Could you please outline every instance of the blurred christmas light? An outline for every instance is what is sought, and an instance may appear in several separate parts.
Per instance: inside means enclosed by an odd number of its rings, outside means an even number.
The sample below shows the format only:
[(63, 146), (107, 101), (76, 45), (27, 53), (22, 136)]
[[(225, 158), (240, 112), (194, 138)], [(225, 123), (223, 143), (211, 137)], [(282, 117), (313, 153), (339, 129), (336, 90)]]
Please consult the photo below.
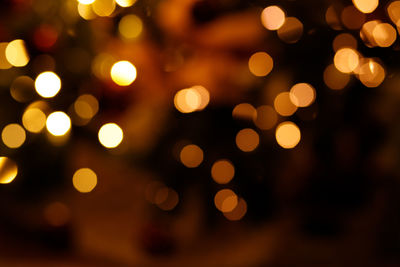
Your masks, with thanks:
[(76, 0), (80, 3), (86, 5), (87, 5), (91, 4), (96, 1), (94, 0)]
[(341, 17), (341, 19), (344, 25), (345, 26), (349, 29), (355, 30), (356, 29), (360, 29), (366, 19), (366, 15), (355, 8), (355, 7), (351, 5), (346, 7), (342, 10)]
[(359, 80), (366, 86), (369, 87), (376, 87), (380, 85), (383, 81), (385, 78), (385, 71), (383, 67), (378, 63), (372, 60), (367, 60), (360, 68), (360, 70), (358, 76)]
[[(169, 211), (174, 209), (177, 205), (179, 201), (179, 197), (176, 191), (171, 188), (164, 187), (159, 189), (156, 194), (156, 201), (159, 208), (165, 211)], [(159, 200), (163, 199), (162, 200), (162, 201)], [(160, 194), (161, 196), (158, 195)]]
[(336, 53), (339, 49), (344, 48), (350, 48), (356, 50), (357, 48), (357, 41), (354, 36), (348, 33), (342, 33), (338, 35), (337, 35), (334, 40), (333, 43), (333, 49)]
[(117, 84), (121, 86), (127, 86), (131, 84), (135, 81), (137, 74), (137, 73), (136, 69), (134, 65), (128, 61), (117, 61), (111, 68), (111, 77), (113, 81)]
[(274, 107), (277, 113), (278, 113), (283, 116), (290, 116), (296, 112), (297, 108), (297, 106), (292, 103), (289, 92), (282, 92), (275, 97), (274, 103)]
[(70, 130), (71, 126), (71, 121), (68, 115), (61, 111), (57, 111), (52, 113), (47, 117), (46, 124), (46, 126), (49, 133), (55, 136), (62, 136), (64, 135)]
[(287, 17), (283, 25), (279, 28), (277, 32), (280, 39), (285, 42), (288, 43), (295, 43), (300, 40), (301, 37), (303, 33), (303, 25), (300, 20), (294, 17)]
[(364, 13), (371, 13), (377, 8), (379, 4), (379, 0), (352, 0), (355, 7), (359, 10)]
[(239, 131), (236, 136), (236, 144), (239, 149), (245, 152), (249, 152), (253, 151), (258, 147), (260, 140), (259, 136), (257, 132), (250, 128), (246, 128)]
[(387, 13), (393, 23), (399, 27), (400, 17), (400, 1), (392, 1), (387, 7)]
[(39, 108), (33, 107), (28, 107), (24, 112), (22, 117), (22, 121), (23, 125), (27, 131), (34, 133), (37, 133), (41, 131), (45, 127), (46, 123), (46, 116), (44, 112)]
[(60, 91), (61, 87), (61, 81), (59, 77), (53, 72), (47, 71), (38, 75), (35, 81), (35, 88), (38, 94), (43, 97), (46, 98), (50, 98), (55, 96)]
[(269, 74), (273, 68), (273, 60), (270, 55), (264, 52), (257, 52), (252, 55), (249, 60), (248, 64), (250, 72), (256, 76), (260, 77), (265, 76)]
[(1, 135), (3, 142), (7, 147), (12, 148), (17, 148), (19, 147), (25, 142), (26, 138), (26, 134), (24, 129), (19, 124), (13, 123), (14, 124), (9, 124), (3, 128)]
[(388, 23), (381, 23), (377, 25), (373, 28), (372, 35), (374, 39), (374, 40), (378, 46), (383, 47), (388, 47), (392, 45), (395, 41), (397, 37), (397, 35), (396, 31), (394, 27)]
[(80, 96), (79, 96), (77, 100), (74, 103), (74, 108), (77, 115), (84, 119), (91, 119), (98, 111), (99, 107), (98, 100), (93, 96), (89, 94), (84, 94)]
[(331, 89), (338, 90), (343, 89), (349, 83), (350, 79), (350, 75), (346, 73), (341, 72), (332, 64), (330, 64), (325, 70), (323, 76), (324, 81), (327, 86)]
[(7, 157), (0, 157), (0, 184), (7, 184), (12, 182), (16, 177), (18, 173), (18, 168), (16, 163), (12, 160)]
[(216, 161), (212, 166), (211, 171), (211, 175), (214, 181), (219, 184), (226, 184), (230, 182), (233, 178), (235, 174), (235, 169), (233, 165), (229, 160), (225, 159), (223, 159)]
[(269, 6), (264, 9), (261, 14), (261, 21), (264, 27), (269, 30), (277, 30), (284, 24), (285, 20), (285, 13), (280, 7), (276, 6)]
[(123, 138), (123, 132), (122, 130), (117, 124), (113, 123), (108, 123), (103, 125), (100, 129), (98, 133), (98, 138), (100, 142), (104, 147), (109, 148), (114, 148), (118, 146), (122, 142)]
[(174, 101), (175, 108), (179, 111), (183, 113), (190, 113), (196, 111), (200, 108), (202, 99), (201, 94), (196, 90), (192, 88), (186, 88), (188, 89), (183, 89), (179, 91), (175, 94)]
[(256, 126), (260, 129), (264, 130), (268, 130), (274, 127), (277, 122), (278, 118), (277, 113), (271, 106), (267, 105), (262, 105), (256, 109), (256, 115), (254, 119), (253, 117), (253, 120)]
[(332, 29), (336, 30), (340, 30), (342, 29), (341, 24), (338, 13), (336, 11), (334, 5), (332, 5), (328, 7), (325, 14), (325, 19), (327, 23)]
[(369, 21), (365, 23), (364, 24), (361, 29), (360, 32), (360, 37), (363, 41), (365, 45), (369, 47), (373, 47), (377, 46), (375, 39), (373, 35), (373, 32), (376, 26), (381, 23), (381, 22), (377, 20), (372, 20), (374, 21)]
[(107, 17), (111, 15), (114, 11), (116, 7), (116, 5), (115, 0), (96, 0), (91, 4), (92, 6), (92, 8), (95, 14), (102, 17)]
[(216, 208), (222, 212), (230, 212), (235, 209), (238, 203), (238, 198), (237, 196), (232, 190), (228, 189), (222, 189), (216, 193), (215, 198), (214, 196), (214, 201)]
[(238, 202), (236, 206), (232, 211), (223, 213), (226, 218), (231, 221), (237, 221), (242, 219), (245, 215), (247, 211), (247, 205), (246, 201), (242, 198), (239, 198)]
[(310, 84), (304, 83), (298, 83), (293, 86), (290, 90), (290, 94), (289, 96), (292, 103), (298, 107), (306, 107), (312, 104), (315, 100), (316, 94), (315, 90)]
[(92, 5), (88, 4), (85, 4), (79, 3), (77, 8), (78, 10), (79, 15), (84, 19), (87, 20), (91, 20), (97, 17), (93, 10)]
[(203, 150), (199, 147), (197, 145), (192, 144), (188, 145), (187, 145), (181, 150), (180, 155), (180, 159), (183, 165), (184, 165), (189, 168), (193, 168), (197, 167), (202, 163), (204, 156)]
[(88, 168), (82, 168), (77, 170), (74, 174), (72, 179), (73, 185), (77, 191), (81, 192), (82, 193), (88, 193), (90, 192), (96, 187), (97, 183), (97, 177), (96, 173), (92, 170)]
[(70, 209), (64, 204), (60, 202), (53, 202), (46, 206), (43, 213), (44, 217), (48, 224), (54, 227), (59, 227), (64, 225), (67, 224), (70, 219)]
[(8, 45), (8, 43), (6, 42), (0, 42), (0, 69), (8, 69), (12, 67), (12, 66), (8, 61), (6, 57), (6, 49)]
[(256, 109), (251, 104), (247, 103), (242, 103), (235, 106), (232, 112), (232, 117), (236, 119), (240, 119), (251, 120), (256, 119), (257, 115)]
[(13, 98), (14, 99), (19, 102), (24, 103), (30, 101), (33, 97), (34, 91), (34, 82), (30, 77), (26, 76), (18, 76), (12, 83), (10, 87), (10, 93)]
[(134, 39), (138, 37), (141, 33), (143, 29), (143, 25), (142, 21), (138, 16), (131, 14), (129, 15), (125, 15), (120, 21), (118, 27), (119, 32), (122, 37), (129, 40), (130, 39)]
[(5, 53), (7, 61), (12, 65), (16, 67), (22, 67), (27, 65), (30, 59), (27, 51), (25, 46), (25, 42), (21, 39), (17, 39), (12, 41), (6, 46)]
[(136, 1), (137, 0), (115, 0), (115, 1), (119, 6), (124, 7), (129, 7), (133, 5)]
[(300, 130), (297, 125), (292, 122), (288, 121), (281, 123), (277, 126), (275, 136), (278, 144), (282, 147), (286, 149), (290, 149), (295, 147), (300, 141), (301, 137)]
[(358, 67), (359, 63), (359, 57), (358, 53), (354, 50), (350, 48), (340, 48), (336, 53), (334, 57), (334, 64), (336, 68), (340, 71), (344, 73), (350, 73), (356, 69)]

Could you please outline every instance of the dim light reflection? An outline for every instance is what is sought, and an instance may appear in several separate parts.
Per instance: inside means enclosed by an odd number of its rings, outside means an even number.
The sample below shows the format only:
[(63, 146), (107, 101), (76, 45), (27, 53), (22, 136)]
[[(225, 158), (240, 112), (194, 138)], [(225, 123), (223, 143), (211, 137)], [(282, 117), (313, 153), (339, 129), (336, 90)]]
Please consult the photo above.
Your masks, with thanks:
[(141, 33), (143, 28), (143, 24), (141, 19), (138, 16), (131, 14), (123, 17), (120, 21), (118, 27), (119, 32), (122, 37), (126, 39), (134, 39), (138, 37)]
[(275, 97), (274, 103), (274, 107), (277, 113), (278, 113), (283, 116), (289, 116), (293, 115), (296, 111), (297, 110), (297, 106), (293, 104), (293, 103), (290, 97), (290, 93), (288, 92), (282, 92)]
[(79, 96), (77, 100), (74, 103), (74, 109), (77, 115), (82, 118), (85, 119), (91, 119), (98, 111), (99, 107), (98, 100), (92, 95), (88, 94), (84, 94), (80, 96)]
[(8, 61), (6, 57), (6, 49), (8, 45), (8, 43), (6, 42), (0, 42), (0, 69), (8, 69), (12, 67), (12, 66)]
[(248, 103), (242, 103), (235, 106), (232, 112), (232, 117), (236, 119), (251, 120), (256, 120), (257, 116), (257, 112), (253, 105), (252, 105)]
[(301, 21), (294, 17), (287, 17), (283, 25), (278, 29), (277, 34), (278, 32), (278, 37), (283, 41), (290, 44), (299, 41), (303, 33), (303, 25)]
[(18, 148), (25, 142), (26, 138), (26, 134), (24, 128), (18, 124), (14, 123), (13, 124), (9, 124), (3, 128), (1, 135), (3, 143), (8, 147), (11, 148)]
[(214, 201), (216, 208), (222, 212), (229, 212), (233, 211), (236, 207), (238, 203), (238, 198), (237, 196), (232, 190), (228, 189), (222, 189), (216, 193), (215, 198), (214, 196)]
[(256, 115), (254, 119), (253, 117), (253, 120), (256, 126), (260, 129), (264, 130), (268, 130), (273, 128), (277, 122), (278, 118), (278, 116), (274, 108), (268, 105), (262, 105), (256, 109)]
[(235, 174), (235, 170), (234, 166), (229, 160), (225, 159), (223, 159), (216, 161), (212, 166), (211, 171), (211, 175), (214, 181), (219, 184), (226, 184), (230, 182), (233, 178)]
[(336, 53), (339, 49), (344, 48), (350, 48), (356, 50), (357, 48), (357, 41), (354, 36), (348, 33), (342, 33), (338, 35), (337, 35), (334, 40), (333, 43), (333, 49)]
[(7, 157), (0, 157), (0, 184), (7, 184), (12, 182), (16, 177), (18, 173), (18, 168), (16, 163), (12, 160)]
[(265, 76), (269, 74), (273, 68), (273, 61), (272, 57), (268, 54), (264, 52), (255, 52), (250, 58), (248, 62), (248, 66), (251, 73), (256, 76), (260, 77)]
[(327, 67), (324, 72), (323, 77), (325, 84), (331, 89), (336, 90), (340, 90), (346, 87), (350, 80), (350, 75), (346, 73), (340, 72), (338, 69), (337, 71), (336, 67), (332, 64), (328, 66)]
[(246, 201), (242, 198), (239, 198), (236, 206), (232, 211), (223, 213), (226, 218), (231, 221), (236, 221), (240, 220), (244, 217), (247, 212), (247, 205)]
[(258, 146), (260, 142), (260, 138), (257, 132), (250, 128), (246, 128), (239, 131), (236, 136), (236, 144), (238, 148), (244, 152), (250, 152), (255, 150)]
[(199, 166), (202, 162), (204, 157), (204, 155), (203, 151), (199, 146), (192, 144), (184, 146), (180, 152), (180, 159), (183, 165), (189, 168), (195, 168)]
[(45, 208), (43, 213), (44, 217), (49, 225), (56, 227), (59, 227), (64, 225), (67, 224), (70, 219), (70, 209), (64, 204), (60, 202), (55, 202), (51, 203)]

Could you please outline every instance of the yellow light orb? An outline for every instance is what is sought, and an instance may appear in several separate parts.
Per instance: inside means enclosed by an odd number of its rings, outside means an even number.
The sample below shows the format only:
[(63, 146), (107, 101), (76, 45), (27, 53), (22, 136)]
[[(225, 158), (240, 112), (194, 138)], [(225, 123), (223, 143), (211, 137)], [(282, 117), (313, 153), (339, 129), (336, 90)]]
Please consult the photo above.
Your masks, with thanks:
[(334, 64), (336, 68), (340, 71), (344, 73), (349, 73), (353, 71), (358, 67), (359, 63), (359, 57), (358, 53), (354, 50), (350, 48), (342, 48), (337, 51), (334, 57)]
[(95, 13), (99, 16), (106, 17), (111, 15), (114, 11), (116, 6), (115, 1), (116, 0), (95, 0), (91, 5), (94, 12)]
[(136, 1), (137, 0), (115, 0), (115, 1), (119, 6), (124, 7), (129, 7), (133, 5)]
[(123, 132), (122, 130), (117, 124), (113, 123), (107, 123), (101, 127), (98, 133), (98, 138), (100, 142), (104, 147), (109, 148), (114, 148), (116, 147), (122, 142), (123, 138)]
[(86, 5), (92, 4), (95, 0), (78, 0), (79, 3)]
[(75, 172), (72, 179), (73, 185), (75, 189), (82, 193), (86, 193), (90, 192), (94, 189), (97, 184), (97, 176), (95, 172), (88, 168), (81, 168)]
[(142, 20), (137, 16), (132, 14), (124, 16), (119, 23), (118, 28), (120, 35), (126, 39), (134, 39), (138, 37), (142, 31), (143, 27), (143, 25)]
[(325, 84), (331, 89), (336, 90), (340, 90), (344, 88), (349, 83), (350, 79), (350, 74), (344, 73), (337, 70), (336, 67), (332, 64), (328, 66), (327, 67), (324, 72), (323, 77)]
[(7, 46), (5, 52), (7, 60), (9, 63), (16, 67), (22, 67), (27, 65), (29, 61), (29, 56), (25, 47), (25, 43), (22, 39), (18, 39), (10, 42)]
[(273, 60), (271, 56), (264, 52), (258, 52), (253, 54), (250, 58), (248, 62), (249, 69), (252, 74), (259, 77), (265, 76), (269, 74), (273, 68)]
[(47, 117), (46, 124), (46, 126), (49, 133), (55, 136), (60, 136), (64, 135), (70, 130), (71, 126), (71, 121), (68, 115), (65, 113), (61, 111), (57, 111), (52, 113)]
[(79, 3), (78, 6), (78, 12), (81, 17), (86, 20), (90, 20), (95, 18), (97, 17), (96, 12), (95, 14), (92, 7), (93, 6), (89, 4), (85, 4)]
[(359, 10), (364, 13), (371, 13), (377, 8), (379, 4), (379, 0), (353, 0), (353, 3), (355, 7)]
[(188, 89), (183, 89), (179, 91), (175, 94), (174, 100), (174, 104), (177, 110), (183, 113), (190, 113), (198, 110), (201, 108), (202, 100), (202, 96), (196, 89), (190, 88), (186, 88)]
[(289, 92), (282, 92), (275, 97), (274, 102), (274, 107), (277, 113), (278, 113), (283, 116), (289, 116), (293, 115), (296, 111), (297, 110), (297, 106), (291, 101), (290, 94)]
[(49, 98), (53, 97), (60, 91), (61, 87), (61, 81), (60, 79), (55, 73), (50, 71), (46, 71), (38, 75), (35, 81), (35, 88), (38, 94), (43, 97), (45, 98)]
[(1, 135), (4, 143), (7, 147), (12, 148), (17, 148), (19, 147), (25, 142), (26, 138), (26, 134), (24, 129), (18, 124), (10, 124), (3, 128), (3, 130)]
[(269, 6), (264, 9), (261, 14), (261, 21), (264, 27), (269, 30), (278, 30), (284, 24), (285, 20), (285, 13), (280, 7), (276, 6)]
[(396, 31), (394, 27), (388, 23), (381, 23), (377, 25), (376, 25), (373, 30), (372, 35), (377, 45), (381, 47), (388, 47), (392, 45), (395, 41), (397, 37), (397, 35)]
[(304, 83), (298, 83), (293, 86), (290, 91), (290, 99), (295, 106), (300, 107), (306, 107), (310, 105), (314, 102), (316, 95), (315, 90), (310, 84)]
[(44, 217), (46, 220), (51, 226), (58, 227), (65, 225), (70, 219), (70, 210), (65, 204), (58, 202), (53, 202), (46, 207), (43, 213)]
[(8, 43), (6, 42), (0, 42), (0, 69), (8, 69), (12, 67), (12, 66), (8, 61), (6, 57), (6, 50)]
[(182, 163), (183, 164), (187, 167), (189, 168), (193, 168), (197, 167), (201, 164), (203, 160), (204, 154), (201, 148), (196, 145), (193, 144), (185, 146), (181, 151), (180, 154), (180, 159)]
[(239, 149), (245, 152), (249, 152), (253, 151), (258, 147), (260, 139), (258, 133), (252, 129), (248, 128), (239, 131), (236, 136), (236, 144)]
[(211, 169), (211, 175), (214, 181), (218, 183), (219, 184), (226, 184), (230, 182), (233, 178), (235, 173), (235, 169), (233, 165), (230, 161), (225, 159), (221, 159), (221, 160), (216, 161), (213, 165)]
[(0, 184), (6, 184), (10, 183), (14, 180), (18, 173), (18, 168), (16, 163), (12, 160), (6, 157), (0, 157)]
[(41, 109), (37, 108), (27, 108), (22, 117), (22, 123), (26, 130), (33, 133), (39, 133), (45, 127), (46, 123), (46, 116), (44, 112)]
[(127, 86), (134, 82), (135, 78), (136, 80), (137, 73), (136, 69), (134, 65), (128, 61), (119, 61), (112, 66), (111, 71), (111, 77), (113, 81), (117, 84), (121, 86)]
[(292, 122), (286, 121), (287, 122), (283, 122), (277, 126), (276, 132), (275, 136), (276, 136), (277, 143), (282, 147), (286, 149), (290, 149), (295, 147), (300, 141), (301, 137), (300, 129), (297, 126), (297, 125)]

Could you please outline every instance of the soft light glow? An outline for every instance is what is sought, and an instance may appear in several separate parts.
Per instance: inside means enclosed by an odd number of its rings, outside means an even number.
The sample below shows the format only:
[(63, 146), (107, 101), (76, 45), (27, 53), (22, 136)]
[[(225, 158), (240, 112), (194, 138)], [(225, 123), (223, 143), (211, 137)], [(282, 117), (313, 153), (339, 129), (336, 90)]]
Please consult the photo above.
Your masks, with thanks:
[(6, 184), (10, 183), (14, 180), (18, 173), (18, 168), (16, 163), (12, 160), (6, 157), (0, 157), (0, 184)]
[(343, 89), (348, 84), (350, 80), (350, 76), (349, 74), (338, 71), (335, 66), (332, 64), (328, 66), (327, 67), (324, 72), (323, 77), (325, 83), (330, 89), (337, 90)]
[(361, 67), (358, 76), (359, 79), (365, 86), (370, 87), (377, 87), (384, 81), (385, 77), (385, 71), (384, 69), (379, 63), (372, 60), (367, 60)]
[(278, 37), (283, 41), (287, 43), (296, 43), (301, 37), (303, 33), (303, 24), (297, 18), (293, 17), (287, 17), (282, 27), (278, 29)]
[(116, 61), (112, 55), (105, 53), (101, 53), (97, 55), (96, 56), (92, 62), (92, 72), (100, 79), (101, 79), (105, 80), (109, 78), (110, 74), (110, 70), (115, 62)]
[(198, 111), (203, 109), (206, 108), (210, 101), (210, 94), (208, 90), (204, 87), (199, 85), (196, 85), (190, 88), (194, 90), (200, 95), (200, 103), (198, 107), (197, 108)]
[(297, 108), (297, 106), (293, 104), (290, 98), (290, 93), (288, 92), (283, 92), (279, 94), (278, 94), (275, 99), (274, 102), (274, 107), (277, 113), (278, 113), (283, 116), (290, 116), (296, 112)]
[(92, 4), (95, 0), (78, 0), (79, 3), (86, 5)]
[(336, 53), (339, 49), (344, 48), (348, 48), (357, 49), (357, 41), (354, 36), (348, 33), (342, 33), (338, 35), (337, 35), (334, 40), (333, 43), (333, 49)]
[(261, 14), (261, 21), (264, 27), (269, 30), (278, 30), (284, 24), (285, 20), (285, 13), (280, 7), (276, 6), (269, 6), (264, 9)]
[(230, 182), (233, 178), (235, 173), (235, 169), (233, 165), (230, 161), (225, 159), (221, 159), (221, 160), (216, 161), (213, 165), (211, 169), (211, 175), (214, 181), (220, 184), (226, 184)]
[(377, 46), (377, 45), (373, 36), (373, 31), (377, 25), (381, 23), (380, 21), (376, 20), (365, 22), (360, 31), (360, 37), (363, 41), (365, 45), (369, 47), (373, 47)]
[(82, 193), (86, 193), (90, 192), (96, 187), (97, 183), (97, 177), (96, 173), (92, 170), (88, 168), (81, 168), (75, 172), (72, 179), (73, 185), (75, 189)]
[(8, 61), (6, 57), (6, 49), (8, 45), (8, 43), (6, 42), (0, 42), (0, 69), (8, 69), (12, 67), (12, 66)]
[(111, 77), (113, 81), (117, 84), (121, 86), (127, 86), (131, 84), (135, 81), (137, 74), (137, 73), (136, 69), (134, 65), (128, 61), (119, 61), (112, 66), (111, 71)]
[(354, 6), (350, 5), (343, 9), (341, 16), (342, 21), (345, 26), (349, 29), (360, 29), (366, 19), (366, 15), (355, 8)]
[(34, 82), (30, 77), (26, 76), (18, 76), (12, 83), (10, 89), (10, 93), (13, 98), (17, 101), (22, 103), (30, 101), (33, 97), (34, 93)]
[(342, 29), (338, 13), (335, 9), (335, 7), (336, 6), (332, 5), (330, 6), (329, 6), (325, 14), (325, 19), (327, 23), (332, 29), (336, 30), (340, 30)]
[(113, 123), (107, 123), (101, 127), (98, 133), (98, 138), (100, 142), (104, 147), (109, 148), (114, 148), (116, 147), (122, 142), (123, 138), (123, 132), (122, 130), (117, 124)]
[(46, 116), (44, 112), (41, 109), (37, 108), (27, 108), (23, 114), (22, 119), (23, 126), (24, 126), (27, 131), (34, 133), (39, 133), (45, 127), (46, 123)]
[(96, 18), (97, 16), (94, 12), (92, 6), (93, 5), (87, 4), (88, 5), (80, 3), (78, 5), (78, 12), (81, 17), (86, 20), (90, 20)]
[(400, 15), (400, 1), (394, 1), (390, 3), (387, 8), (387, 12), (389, 16), (393, 23), (399, 27)]
[(334, 64), (336, 68), (340, 71), (344, 73), (349, 73), (353, 71), (358, 67), (359, 63), (359, 57), (358, 53), (354, 50), (350, 48), (342, 48), (337, 51), (334, 57)]
[(257, 52), (252, 55), (249, 60), (248, 64), (250, 72), (256, 76), (260, 77), (265, 76), (269, 74), (273, 68), (273, 59), (267, 53), (263, 52)]
[(232, 190), (228, 189), (223, 189), (219, 191), (218, 191), (214, 198), (214, 201), (216, 208), (222, 212), (229, 212), (233, 211), (236, 207), (238, 203), (238, 198), (237, 196)]
[(298, 83), (293, 86), (290, 91), (290, 99), (295, 106), (300, 107), (306, 107), (310, 105), (314, 102), (316, 95), (315, 89), (309, 84), (307, 83)]
[(255, 124), (259, 129), (266, 130), (273, 128), (276, 123), (278, 119), (277, 113), (276, 112), (271, 106), (267, 105), (263, 105), (259, 107), (258, 107), (256, 111), (256, 116), (253, 120)]
[(388, 47), (392, 45), (395, 42), (397, 35), (396, 31), (394, 27), (388, 23), (381, 23), (377, 25), (373, 29), (372, 33), (374, 40), (378, 46), (383, 47)]
[(142, 31), (143, 27), (143, 24), (141, 19), (135, 15), (132, 14), (124, 16), (119, 23), (118, 28), (120, 35), (126, 39), (134, 39), (138, 37)]
[(70, 217), (70, 211), (68, 207), (64, 204), (60, 202), (53, 202), (46, 207), (44, 211), (44, 216), (49, 225), (56, 227), (59, 227), (64, 225), (69, 221)]
[(379, 0), (353, 0), (353, 3), (355, 7), (359, 10), (364, 13), (371, 13), (377, 8), (379, 4)]
[(79, 96), (77, 100), (74, 103), (74, 109), (77, 115), (82, 118), (85, 119), (90, 119), (98, 112), (99, 106), (97, 99), (93, 96), (89, 94), (84, 94), (80, 96)]
[(53, 72), (49, 71), (47, 71), (38, 75), (35, 81), (35, 88), (38, 94), (43, 97), (46, 98), (50, 98), (55, 96), (60, 91), (61, 87), (61, 81), (59, 77)]
[(24, 41), (20, 39), (16, 39), (16, 40), (11, 41), (7, 46), (5, 50), (6, 57), (8, 62), (12, 65), (16, 67), (22, 67), (27, 65), (29, 61), (29, 56), (26, 49)]
[(47, 117), (46, 124), (47, 129), (52, 135), (56, 136), (60, 136), (64, 135), (70, 130), (71, 126), (71, 121), (68, 115), (65, 113), (61, 111), (57, 111), (52, 113)]
[(181, 150), (180, 155), (180, 159), (183, 165), (184, 165), (189, 168), (193, 168), (197, 167), (202, 163), (204, 155), (202, 149), (196, 145), (192, 144), (188, 145), (187, 145)]
[(239, 198), (238, 202), (236, 206), (232, 211), (223, 213), (225, 217), (229, 220), (233, 221), (237, 221), (243, 218), (247, 211), (247, 205), (246, 201), (242, 198)]
[(249, 152), (253, 151), (258, 147), (260, 140), (260, 138), (257, 132), (252, 129), (248, 128), (239, 131), (236, 136), (236, 144), (239, 149), (245, 152)]
[(186, 88), (188, 89), (183, 89), (179, 91), (175, 94), (174, 100), (174, 104), (177, 110), (183, 113), (190, 113), (196, 111), (200, 108), (201, 104), (201, 100), (202, 98), (200, 93), (196, 90), (192, 88)]
[(17, 148), (19, 147), (25, 142), (26, 136), (25, 130), (18, 124), (13, 123), (15, 124), (10, 124), (3, 128), (1, 136), (4, 144), (8, 147), (11, 148)]
[(232, 112), (232, 117), (236, 119), (251, 120), (256, 119), (257, 115), (256, 109), (251, 104), (247, 103), (242, 103), (235, 106)]
[(136, 1), (137, 0), (115, 0), (115, 1), (119, 6), (124, 7), (129, 7), (133, 5)]
[(114, 11), (116, 7), (115, 1), (113, 0), (96, 0), (91, 4), (94, 12), (96, 14), (103, 17), (110, 16)]
[(297, 126), (297, 125), (292, 122), (286, 121), (287, 122), (283, 122), (277, 126), (276, 132), (275, 136), (278, 144), (282, 147), (286, 149), (290, 149), (295, 147), (300, 141), (301, 137), (300, 129)]

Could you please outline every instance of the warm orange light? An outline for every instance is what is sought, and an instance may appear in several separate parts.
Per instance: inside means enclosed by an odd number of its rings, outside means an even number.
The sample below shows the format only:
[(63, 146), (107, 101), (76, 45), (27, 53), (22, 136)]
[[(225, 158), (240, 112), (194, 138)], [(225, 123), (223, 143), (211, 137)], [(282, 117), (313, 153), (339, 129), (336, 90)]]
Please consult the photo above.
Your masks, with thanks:
[(270, 55), (264, 52), (257, 52), (252, 55), (249, 60), (248, 64), (250, 72), (254, 75), (260, 77), (265, 76), (269, 74), (273, 68), (273, 60)]
[(235, 169), (233, 165), (230, 161), (225, 159), (223, 159), (216, 161), (213, 165), (211, 171), (211, 175), (214, 181), (220, 184), (225, 184), (230, 182), (233, 178), (235, 173)]
[(359, 10), (364, 13), (371, 13), (378, 7), (379, 1), (380, 0), (353, 0), (353, 3), (355, 7)]
[(290, 98), (290, 93), (288, 92), (283, 92), (279, 94), (278, 94), (275, 99), (274, 102), (274, 107), (277, 113), (278, 113), (283, 116), (290, 116), (296, 112), (297, 108), (297, 106), (293, 104), (293, 103)]
[(239, 131), (236, 136), (236, 144), (239, 149), (245, 152), (249, 152), (253, 151), (258, 147), (260, 140), (260, 138), (257, 132), (252, 129), (248, 128)]
[(290, 91), (290, 95), (289, 96), (292, 103), (298, 107), (306, 107), (312, 104), (315, 100), (316, 94), (315, 90), (310, 84), (306, 83), (298, 83), (293, 86)]
[(274, 127), (278, 119), (278, 117), (276, 111), (271, 106), (267, 105), (262, 105), (256, 109), (256, 116), (253, 120), (256, 126), (260, 129), (264, 130), (268, 130)]
[(300, 141), (301, 137), (300, 131), (296, 124), (293, 123), (293, 122), (288, 121), (284, 122), (283, 122), (277, 126), (276, 132), (275, 136), (276, 136), (277, 143), (282, 147), (286, 149), (290, 149), (295, 147)]
[(282, 27), (278, 29), (278, 37), (283, 41), (287, 43), (296, 43), (301, 37), (303, 33), (303, 24), (297, 18), (293, 17), (287, 17)]
[(340, 48), (336, 53), (334, 57), (334, 64), (336, 68), (340, 71), (344, 73), (348, 73), (352, 72), (358, 67), (359, 63), (359, 57), (358, 53), (354, 50), (350, 48)]
[(180, 159), (183, 165), (184, 165), (189, 168), (193, 168), (197, 167), (202, 163), (204, 155), (202, 149), (198, 146), (193, 144), (185, 146), (181, 151), (180, 154)]
[(232, 190), (228, 189), (223, 189), (219, 191), (218, 191), (214, 198), (214, 201), (216, 208), (222, 212), (230, 212), (235, 209), (238, 203), (238, 198), (237, 196)]
[(264, 9), (261, 14), (261, 21), (264, 27), (269, 30), (277, 30), (284, 24), (285, 20), (285, 13), (280, 7), (276, 6), (269, 6)]
[(235, 106), (232, 112), (232, 117), (236, 119), (252, 120), (255, 119), (257, 115), (256, 110), (251, 104), (247, 103), (242, 103)]

